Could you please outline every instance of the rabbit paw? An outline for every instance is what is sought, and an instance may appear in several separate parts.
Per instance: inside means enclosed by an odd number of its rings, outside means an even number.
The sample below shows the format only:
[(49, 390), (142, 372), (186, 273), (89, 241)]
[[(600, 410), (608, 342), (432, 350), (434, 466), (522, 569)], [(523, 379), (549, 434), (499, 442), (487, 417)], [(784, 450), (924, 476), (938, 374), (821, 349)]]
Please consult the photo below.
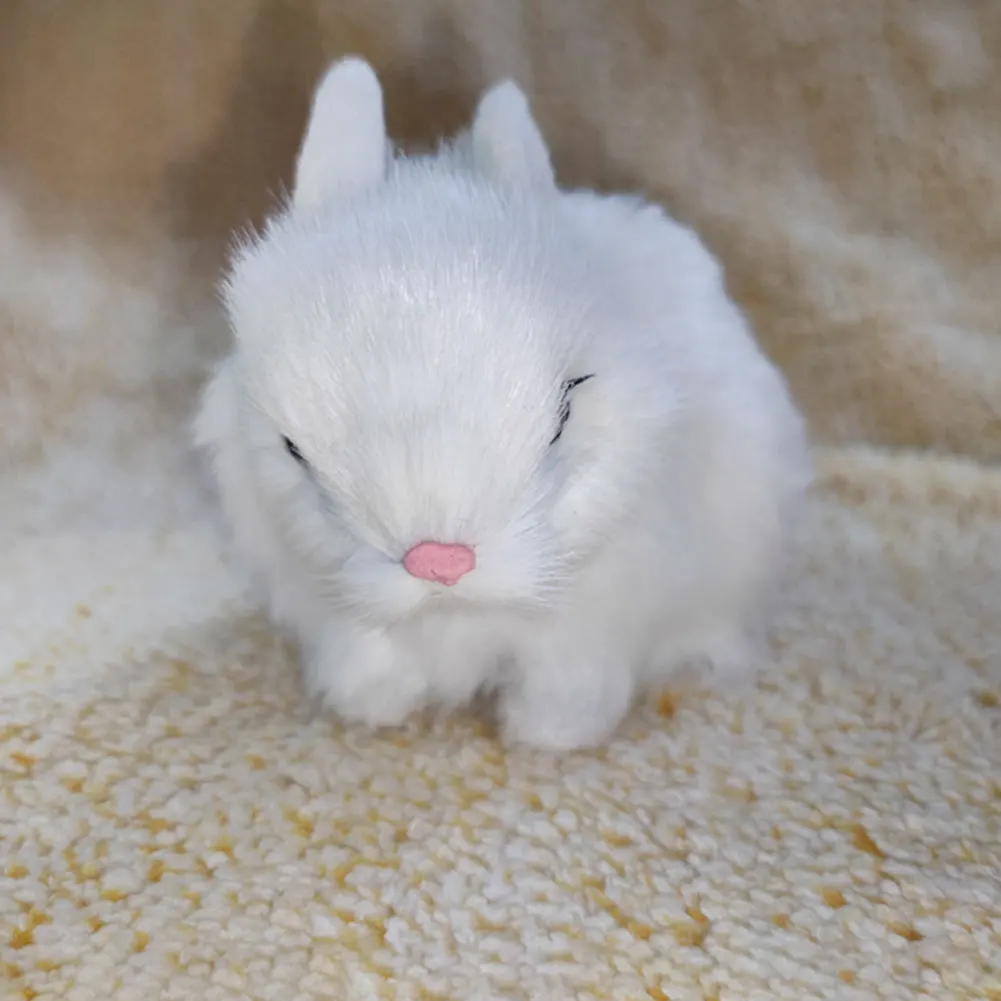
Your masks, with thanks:
[(375, 728), (399, 726), (413, 713), (424, 707), (428, 690), (425, 680), (418, 668), (388, 637), (376, 632), (361, 631), (349, 626), (329, 628), (318, 645), (308, 668), (310, 687), (315, 694), (342, 719)]
[(613, 669), (594, 663), (560, 659), (552, 664), (528, 663), (518, 681), (501, 693), (499, 709), (502, 734), (505, 742), (523, 744), (550, 751), (569, 751), (597, 746), (610, 738), (629, 709), (633, 694), (633, 685), (628, 666)]

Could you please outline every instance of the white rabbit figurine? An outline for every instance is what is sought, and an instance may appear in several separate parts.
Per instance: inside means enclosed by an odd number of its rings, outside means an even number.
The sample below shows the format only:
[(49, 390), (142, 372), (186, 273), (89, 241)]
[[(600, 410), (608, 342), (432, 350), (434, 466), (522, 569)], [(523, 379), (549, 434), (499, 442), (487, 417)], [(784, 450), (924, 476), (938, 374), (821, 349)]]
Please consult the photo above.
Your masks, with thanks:
[(596, 745), (611, 737), (638, 692), (668, 680), (686, 664), (706, 664), (714, 676), (749, 677), (783, 556), (790, 520), (811, 474), (805, 431), (782, 377), (759, 350), (745, 320), (726, 293), (721, 267), (694, 234), (639, 198), (558, 189), (547, 149), (521, 90), (506, 80), (483, 95), (468, 131), (428, 155), (403, 156), (387, 142), (380, 85), (368, 63), (348, 56), (331, 66), (315, 94), (288, 207), (237, 248), (222, 292), (236, 344), (205, 389), (195, 437), (209, 453), (234, 541), (265, 590), (273, 617), (299, 639), (308, 687), (343, 718), (374, 726), (397, 725), (418, 709), (459, 707), (481, 692), (495, 692), (503, 738), (556, 750)]

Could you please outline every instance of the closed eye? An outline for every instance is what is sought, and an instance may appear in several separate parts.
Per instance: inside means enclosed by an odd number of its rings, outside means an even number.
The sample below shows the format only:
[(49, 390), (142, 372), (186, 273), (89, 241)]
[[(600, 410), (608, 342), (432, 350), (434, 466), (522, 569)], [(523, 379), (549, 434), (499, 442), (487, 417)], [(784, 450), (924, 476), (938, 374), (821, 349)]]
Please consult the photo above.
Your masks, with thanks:
[(289, 438), (283, 435), (283, 442), (288, 453), (299, 463), (304, 466), (308, 465), (296, 444)]
[(570, 395), (577, 386), (593, 377), (594, 373), (567, 380), (562, 384), (562, 392), (556, 433), (550, 441), (550, 445), (555, 444), (560, 438), (571, 414), (571, 406)]

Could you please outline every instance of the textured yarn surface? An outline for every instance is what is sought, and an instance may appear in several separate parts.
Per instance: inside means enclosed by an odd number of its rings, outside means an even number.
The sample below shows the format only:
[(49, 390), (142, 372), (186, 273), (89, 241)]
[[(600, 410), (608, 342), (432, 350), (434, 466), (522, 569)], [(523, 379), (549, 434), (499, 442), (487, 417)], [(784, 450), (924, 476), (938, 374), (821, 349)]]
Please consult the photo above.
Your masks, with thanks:
[[(801, 3), (775, 3), (750, 30), (733, 4), (679, 2), (670, 18), (643, 4), (559, 3), (363, 5), (343, 23), (305, 2), (275, 6), (317, 19), (318, 55), (292, 30), (268, 57), (273, 103), (226, 118), (251, 72), (238, 56), (273, 8), (248, 1), (229, 22), (191, 4), (157, 15), (101, 0), (60, 21), (19, 0), (0, 16), (0, 49), (20, 39), (0, 88), (0, 536), (0, 997), (5, 1001), (305, 1001), (392, 998), (432, 1001), (1001, 999), (1001, 493), (997, 300), (1001, 159), (992, 94), (1001, 94), (1001, 69), (985, 59), (1001, 22), (975, 3), (843, 4), (805, 20)], [(377, 735), (316, 715), (302, 702), (292, 655), (258, 613), (228, 555), (185, 432), (195, 390), (224, 335), (206, 288), (220, 241), (277, 181), (254, 167), (276, 121), (300, 122), (313, 71), (339, 51), (355, 49), (462, 96), (465, 84), (434, 76), (440, 35), (465, 54), (469, 88), (501, 70), (521, 75), (568, 171), (587, 181), (624, 172), (659, 190), (711, 235), (775, 357), (789, 369), (819, 438), (817, 484), (772, 633), (773, 660), (748, 692), (668, 691), (639, 709), (605, 750), (562, 756), (503, 750), (487, 722), (469, 713)], [(732, 128), (734, 67), (770, 83), (775, 114)], [(388, 91), (415, 131), (453, 124), (446, 99), (407, 105), (404, 73)], [(697, 8), (703, 36), (729, 40), (731, 62), (717, 66), (691, 38)], [(889, 115), (902, 135), (852, 113), (862, 66), (874, 116)], [(661, 126), (650, 94), (670, 64), (681, 69), (664, 102)], [(567, 103), (584, 71), (597, 80), (593, 103)], [(844, 162), (821, 124), (837, 119), (844, 127)], [(688, 144), (701, 129), (703, 153), (671, 146), (673, 125)], [(564, 19), (577, 47), (550, 42)], [(287, 173), (290, 131), (274, 140)], [(820, 63), (828, 84), (810, 91)]]

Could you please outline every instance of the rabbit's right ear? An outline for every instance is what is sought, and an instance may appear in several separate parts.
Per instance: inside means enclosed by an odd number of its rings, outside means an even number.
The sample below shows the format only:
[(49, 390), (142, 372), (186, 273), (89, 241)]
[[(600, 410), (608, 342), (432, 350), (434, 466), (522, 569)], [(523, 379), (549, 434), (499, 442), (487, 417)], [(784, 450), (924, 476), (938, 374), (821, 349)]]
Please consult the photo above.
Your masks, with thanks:
[(542, 190), (555, 188), (556, 183), (548, 149), (530, 108), (529, 102), (520, 87), (510, 79), (505, 79), (490, 89), (482, 98), (475, 113), (471, 129), (473, 152), (476, 163), (483, 172), (498, 180), (517, 185), (532, 185)]
[(331, 198), (350, 195), (375, 186), (383, 180), (386, 171), (387, 145), (382, 92), (377, 76), (369, 64), (360, 58), (349, 55), (330, 67), (314, 93), (306, 133), (298, 154), (292, 200), (293, 210), (309, 209)]

